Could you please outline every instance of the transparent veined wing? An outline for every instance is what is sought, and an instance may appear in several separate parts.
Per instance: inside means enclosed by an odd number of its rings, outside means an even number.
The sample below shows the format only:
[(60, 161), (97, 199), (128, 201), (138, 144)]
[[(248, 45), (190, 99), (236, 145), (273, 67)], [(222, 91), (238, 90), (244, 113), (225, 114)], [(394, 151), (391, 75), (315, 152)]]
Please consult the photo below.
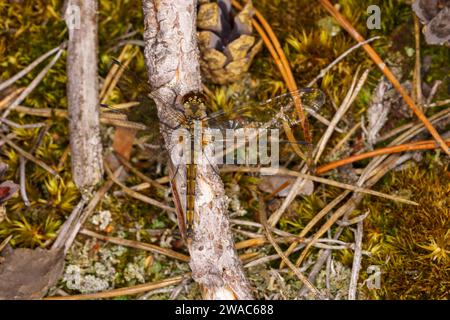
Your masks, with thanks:
[[(234, 149), (238, 149), (246, 145), (251, 145), (250, 140), (254, 141), (253, 146), (261, 140), (261, 134), (266, 135), (268, 131), (261, 131), (258, 129), (281, 129), (286, 123), (290, 128), (300, 122), (296, 107), (300, 106), (304, 113), (311, 112), (316, 112), (321, 108), (325, 101), (325, 95), (321, 90), (313, 88), (303, 88), (295, 91), (286, 93), (267, 100), (261, 103), (255, 103), (240, 105), (235, 107), (230, 110), (223, 110), (210, 114), (206, 119), (209, 128), (216, 132), (212, 138), (218, 149), (225, 147), (228, 155), (236, 153)], [(293, 137), (288, 139), (281, 139), (278, 130), (270, 130), (270, 143), (265, 144), (278, 153), (278, 148), (284, 145), (290, 145), (291, 148), (298, 150), (299, 153), (303, 153), (298, 147), (304, 145), (309, 150), (312, 148), (311, 143), (305, 137), (305, 140), (297, 140)], [(248, 132), (242, 133), (238, 133), (241, 137), (234, 136), (239, 128)], [(229, 135), (230, 129), (234, 129), (231, 136)], [(267, 140), (267, 136), (263, 136), (262, 141)], [(253, 155), (248, 151), (246, 157)], [(232, 148), (225, 146), (235, 145)], [(298, 100), (302, 104), (297, 104)], [(276, 145), (276, 149), (271, 148)], [(220, 159), (223, 154), (219, 154)], [(245, 138), (241, 138), (243, 134)], [(276, 137), (272, 136), (276, 133)]]
[(295, 99), (300, 98), (301, 105), (305, 112), (312, 111), (317, 112), (325, 102), (325, 95), (321, 90), (313, 88), (302, 88), (292, 92), (288, 92), (265, 101), (261, 103), (252, 103), (239, 105), (229, 110), (220, 110), (209, 115), (205, 119), (211, 128), (242, 128), (251, 126), (271, 128), (272, 127), (280, 127), (283, 121), (287, 121), (290, 126), (299, 123), (299, 118), (296, 112)]

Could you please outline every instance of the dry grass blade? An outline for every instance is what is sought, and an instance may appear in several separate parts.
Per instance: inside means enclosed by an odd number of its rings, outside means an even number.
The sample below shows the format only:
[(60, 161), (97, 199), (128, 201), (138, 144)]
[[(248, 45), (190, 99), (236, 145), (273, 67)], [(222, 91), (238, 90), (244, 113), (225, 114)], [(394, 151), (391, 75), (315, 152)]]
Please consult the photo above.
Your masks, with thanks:
[(113, 182), (122, 188), (123, 191), (130, 196), (134, 198), (149, 204), (160, 208), (169, 212), (176, 212), (175, 208), (171, 207), (168, 206), (158, 201), (137, 192), (126, 186), (122, 183), (115, 177), (113, 175), (105, 160), (104, 164), (105, 168), (105, 169), (108, 175)]
[(302, 281), (311, 292), (314, 293), (317, 298), (323, 299), (320, 293), (307, 278), (302, 274), (298, 268), (294, 266), (292, 262), (286, 257), (281, 249), (277, 244), (274, 239), (272, 235), (269, 227), (267, 223), (267, 217), (265, 211), (264, 202), (263, 200), (259, 202), (262, 207), (260, 210), (260, 219), (265, 231), (266, 236), (269, 241), (276, 251), (281, 258), (286, 264), (294, 273), (298, 277), (300, 281)]
[(40, 128), (46, 125), (45, 123), (41, 123), (25, 124), (22, 125), (9, 120), (5, 118), (0, 118), (0, 122), (1, 122), (9, 126), (9, 127), (21, 129), (29, 129)]
[(314, 85), (319, 79), (323, 78), (328, 71), (345, 58), (345, 57), (358, 48), (364, 45), (380, 38), (379, 36), (375, 36), (363, 42), (361, 42), (355, 45), (347, 50), (343, 53), (325, 68), (321, 70), (317, 76), (311, 81), (307, 84), (307, 87), (310, 87)]
[(167, 248), (163, 248), (159, 246), (147, 243), (120, 238), (107, 236), (103, 235), (87, 229), (83, 229), (78, 233), (108, 242), (123, 246), (144, 250), (160, 254), (180, 260), (180, 261), (189, 262), (190, 258), (186, 255)]
[(118, 296), (133, 295), (166, 287), (178, 284), (186, 278), (191, 276), (189, 272), (181, 276), (177, 276), (159, 281), (123, 288), (115, 289), (107, 291), (97, 293), (66, 296), (54, 297), (49, 297), (43, 299), (45, 300), (77, 300), (98, 299), (118, 297)]
[[(140, 130), (146, 130), (147, 126), (143, 125), (143, 124), (126, 120), (126, 115), (121, 115), (115, 114), (111, 112), (102, 112), (100, 115), (100, 121), (102, 124), (111, 125), (118, 127), (130, 128)], [(37, 109), (23, 106), (19, 106), (15, 107), (13, 111), (30, 115), (49, 118), (54, 116), (67, 118), (68, 116), (67, 111), (62, 109), (50, 108), (45, 108)]]
[[(305, 237), (308, 232), (324, 217), (337, 205), (351, 192), (347, 190), (346, 190), (328, 204), (317, 214), (308, 223), (302, 230), (299, 235), (300, 239), (301, 238)], [(297, 246), (300, 243), (296, 241), (290, 245), (288, 249), (285, 253), (286, 257), (290, 257), (289, 256)], [(280, 269), (284, 267), (283, 262), (281, 262), (279, 269), (280, 267)]]
[(413, 76), (413, 84), (414, 84), (413, 88), (415, 101), (418, 105), (418, 106), (422, 111), (422, 102), (423, 98), (422, 91), (421, 63), (420, 46), (420, 38), (421, 28), (420, 24), (419, 19), (415, 13), (412, 13), (414, 22), (415, 47), (415, 64)]
[[(427, 141), (422, 141), (406, 144), (377, 149), (372, 151), (357, 155), (352, 156), (341, 160), (335, 161), (319, 167), (316, 171), (317, 174), (322, 174), (341, 166), (368, 158), (372, 158), (377, 156), (403, 152), (408, 151), (430, 150), (440, 147), (436, 145), (436, 140), (425, 140)], [(445, 140), (448, 146), (450, 146), (450, 140)]]
[(413, 205), (418, 205), (416, 202), (405, 199), (401, 197), (390, 195), (369, 189), (360, 187), (338, 182), (333, 180), (322, 178), (307, 174), (305, 174), (295, 171), (290, 170), (283, 168), (265, 168), (245, 167), (229, 166), (229, 167), (222, 169), (221, 172), (231, 172), (235, 171), (242, 172), (251, 172), (264, 174), (269, 175), (275, 174), (278, 175), (285, 175), (302, 178), (329, 185), (340, 188), (372, 195), (392, 200), (398, 202)]
[(100, 93), (100, 97), (101, 104), (105, 104), (107, 101), (111, 93), (114, 89), (123, 73), (125, 69), (130, 63), (136, 54), (138, 53), (139, 49), (134, 47), (130, 45), (126, 45), (122, 50), (118, 58), (120, 62), (124, 61), (123, 64), (124, 68), (119, 68), (118, 64), (112, 64), (111, 68), (103, 84), (102, 89)]
[[(254, 19), (252, 19), (252, 23), (258, 33), (259, 34), (274, 60), (290, 92), (296, 91), (298, 89), (287, 59), (275, 34), (269, 24), (258, 10), (254, 9), (255, 15), (259, 23)], [(307, 142), (312, 142), (309, 130), (309, 126), (307, 118), (304, 113), (304, 112), (300, 97), (297, 94), (294, 98), (294, 102), (295, 108), (300, 120), (303, 131), (304, 137)], [(283, 126), (288, 138), (292, 143), (290, 145), (295, 153), (302, 159), (305, 159), (305, 155), (301, 151), (295, 143), (295, 139), (290, 127), (284, 124)], [(232, 5), (241, 11), (242, 7), (237, 1), (232, 0)]]
[(321, 138), (319, 143), (316, 149), (314, 161), (317, 163), (321, 156), (335, 128), (340, 120), (345, 114), (348, 110), (362, 88), (366, 80), (370, 70), (365, 70), (361, 77), (356, 81), (359, 72), (357, 71), (353, 80), (351, 87), (346, 96), (344, 100), (332, 119), (330, 124)]
[(0, 244), (0, 254), (2, 251), (6, 246), (7, 244), (8, 246), (9, 241), (12, 239), (13, 235), (9, 235), (8, 237), (3, 240)]
[(43, 61), (52, 55), (59, 50), (60, 50), (65, 47), (66, 43), (64, 41), (64, 43), (57, 47), (56, 47), (45, 53), (32, 62), (32, 63), (22, 70), (9, 79), (1, 83), (0, 84), (0, 91), (1, 91), (8, 87), (18, 80), (20, 79), (31, 71), (38, 65)]
[(7, 137), (5, 135), (1, 134), (0, 133), (0, 138), (4, 141), (21, 155), (30, 161), (31, 161), (38, 165), (51, 174), (55, 176), (59, 176), (58, 173), (42, 161), (38, 159), (18, 146)]
[(18, 88), (10, 93), (0, 101), (0, 110), (2, 110), (7, 106), (22, 93), (24, 89), (25, 91), (25, 87), (20, 87), (22, 88)]
[(47, 73), (53, 66), (56, 63), (63, 52), (63, 49), (59, 48), (58, 51), (55, 56), (45, 67), (33, 80), (27, 87), (26, 89), (22, 91), (18, 97), (5, 109), (1, 117), (5, 118), (9, 115), (10, 111), (20, 104), (43, 79)]
[(135, 168), (134, 168), (132, 164), (119, 154), (115, 153), (119, 161), (128, 169), (134, 174), (141, 179), (154, 187), (159, 188), (166, 191), (166, 187), (155, 181), (156, 180), (151, 179), (145, 175)]
[(355, 246), (353, 262), (351, 277), (350, 281), (348, 299), (351, 300), (356, 300), (356, 295), (358, 282), (359, 272), (361, 268), (362, 249), (363, 227), (363, 223), (361, 220), (357, 225), (357, 229), (355, 232)]
[[(361, 126), (361, 122), (359, 122), (351, 128), (347, 133), (333, 148), (329, 153), (331, 155), (335, 155), (350, 138)], [(314, 172), (317, 173), (317, 172), (318, 171)]]

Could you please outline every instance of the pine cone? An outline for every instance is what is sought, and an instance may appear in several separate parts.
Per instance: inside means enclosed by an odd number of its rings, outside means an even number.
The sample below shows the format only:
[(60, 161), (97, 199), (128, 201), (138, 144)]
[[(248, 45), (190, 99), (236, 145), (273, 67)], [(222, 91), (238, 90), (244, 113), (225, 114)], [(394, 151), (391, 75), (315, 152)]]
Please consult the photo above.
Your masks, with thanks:
[(425, 26), (423, 31), (427, 44), (433, 44), (444, 45), (442, 44), (450, 45), (450, 0), (417, 0), (413, 3), (412, 8), (418, 17)]
[(225, 84), (233, 82), (242, 77), (248, 70), (254, 57), (262, 47), (262, 40), (257, 41), (252, 34), (252, 22), (253, 8), (250, 0), (240, 12), (236, 14), (232, 8), (229, 0), (219, 0), (216, 2), (204, 2), (200, 4), (197, 17), (198, 39), (201, 56), (200, 64), (203, 77), (208, 81), (217, 84)]

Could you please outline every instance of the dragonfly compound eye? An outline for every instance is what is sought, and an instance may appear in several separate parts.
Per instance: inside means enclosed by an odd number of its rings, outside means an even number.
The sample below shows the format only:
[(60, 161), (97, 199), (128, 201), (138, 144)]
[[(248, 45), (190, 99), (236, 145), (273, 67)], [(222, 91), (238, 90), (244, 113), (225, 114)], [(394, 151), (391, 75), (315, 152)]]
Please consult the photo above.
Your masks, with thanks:
[(192, 116), (197, 116), (202, 117), (206, 110), (206, 102), (207, 98), (206, 97), (203, 93), (199, 92), (190, 92), (182, 97), (181, 101), (187, 115)]

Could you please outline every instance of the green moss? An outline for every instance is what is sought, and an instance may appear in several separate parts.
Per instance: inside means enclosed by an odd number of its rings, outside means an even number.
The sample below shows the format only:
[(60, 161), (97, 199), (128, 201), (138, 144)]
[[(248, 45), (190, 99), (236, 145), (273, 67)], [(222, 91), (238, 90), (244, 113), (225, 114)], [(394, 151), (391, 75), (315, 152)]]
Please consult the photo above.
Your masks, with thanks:
[(426, 162), (398, 172), (392, 173), (383, 179), (383, 185), (380, 191), (390, 193), (397, 193), (419, 203), (418, 207), (397, 204), (392, 202), (366, 201), (366, 205), (371, 211), (365, 225), (365, 246), (373, 255), (366, 263), (381, 266), (382, 276), (382, 289), (370, 292), (372, 296), (385, 299), (448, 299), (450, 286), (450, 209), (450, 180), (446, 167), (432, 162)]

